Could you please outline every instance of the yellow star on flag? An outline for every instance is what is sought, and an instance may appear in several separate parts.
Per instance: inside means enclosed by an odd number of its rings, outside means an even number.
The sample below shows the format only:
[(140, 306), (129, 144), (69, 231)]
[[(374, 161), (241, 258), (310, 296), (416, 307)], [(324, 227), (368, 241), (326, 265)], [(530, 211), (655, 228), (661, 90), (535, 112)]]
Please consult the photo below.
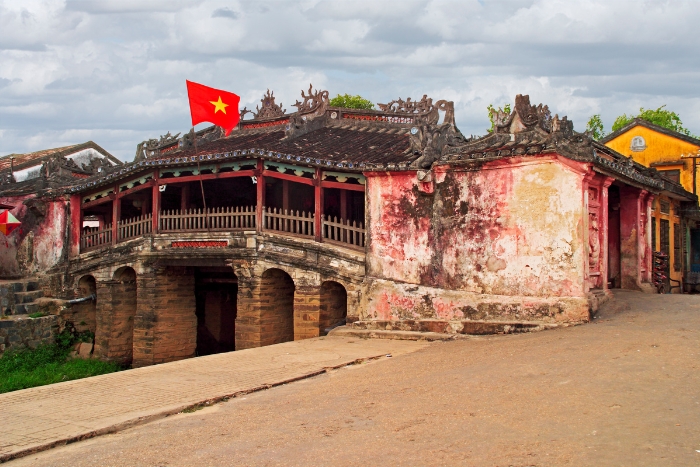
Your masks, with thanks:
[(215, 112), (214, 110), (215, 115), (218, 111), (222, 111), (225, 115), (227, 113), (226, 112), (225, 108), (228, 107), (228, 104), (223, 103), (220, 96), (219, 96), (217, 101), (208, 101), (215, 106)]

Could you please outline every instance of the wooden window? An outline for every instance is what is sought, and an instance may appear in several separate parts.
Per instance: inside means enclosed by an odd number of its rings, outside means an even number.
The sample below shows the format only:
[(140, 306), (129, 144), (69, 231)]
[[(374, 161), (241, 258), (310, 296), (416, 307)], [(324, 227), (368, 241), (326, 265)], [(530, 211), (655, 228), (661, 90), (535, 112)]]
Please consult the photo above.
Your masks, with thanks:
[(652, 251), (657, 251), (656, 240), (657, 235), (656, 234), (656, 218), (652, 216), (651, 223), (651, 247)]
[(674, 216), (679, 217), (680, 213), (680, 205), (675, 203), (673, 205), (673, 212)]
[(662, 214), (669, 214), (670, 210), (670, 205), (668, 201), (665, 201), (661, 200), (660, 203), (660, 210)]
[(681, 236), (681, 228), (680, 224), (674, 222), (673, 231), (674, 242), (673, 246), (674, 256), (673, 260), (674, 270), (679, 272), (681, 269), (681, 261), (682, 257), (681, 250), (682, 243)]
[(659, 170), (661, 176), (671, 181), (676, 183), (680, 183), (680, 171), (679, 169), (676, 169), (672, 170)]

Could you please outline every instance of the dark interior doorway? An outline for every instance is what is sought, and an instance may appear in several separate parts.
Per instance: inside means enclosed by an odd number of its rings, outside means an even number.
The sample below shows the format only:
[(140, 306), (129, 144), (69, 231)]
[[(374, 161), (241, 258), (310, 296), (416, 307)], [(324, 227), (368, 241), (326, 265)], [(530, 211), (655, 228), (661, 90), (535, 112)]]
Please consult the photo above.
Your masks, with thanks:
[(607, 280), (610, 288), (621, 288), (621, 225), (620, 210), (621, 200), (619, 186), (611, 185), (608, 190), (608, 276)]
[(196, 353), (200, 356), (232, 351), (235, 350), (235, 321), (237, 313), (237, 302), (238, 284), (237, 277), (229, 267), (200, 267), (195, 270), (195, 285), (197, 328), (197, 342)]

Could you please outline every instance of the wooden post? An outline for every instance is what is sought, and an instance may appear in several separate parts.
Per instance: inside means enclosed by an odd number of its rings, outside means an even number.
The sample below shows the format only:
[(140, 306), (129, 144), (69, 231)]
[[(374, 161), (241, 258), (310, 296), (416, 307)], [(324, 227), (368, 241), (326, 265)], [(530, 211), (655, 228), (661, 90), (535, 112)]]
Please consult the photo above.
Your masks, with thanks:
[(283, 206), (282, 206), (285, 213), (289, 210), (289, 181), (287, 180), (282, 180), (283, 200)]
[(81, 198), (80, 194), (72, 194), (70, 198), (71, 228), (70, 257), (78, 256), (80, 252), (80, 240), (82, 233), (83, 215), (81, 207)]
[(152, 221), (152, 233), (154, 234), (158, 233), (159, 227), (160, 198), (160, 192), (158, 183), (159, 179), (159, 171), (157, 168), (154, 174), (154, 184), (152, 188), (152, 201), (151, 205)]
[(340, 189), (340, 216), (343, 221), (347, 221), (348, 220), (347, 213), (347, 190)]
[(323, 215), (323, 190), (321, 185), (322, 181), (322, 172), (320, 168), (316, 168), (314, 183), (315, 210), (314, 219), (315, 241), (319, 242), (323, 241), (322, 229), (323, 229), (322, 221)]
[(263, 210), (265, 202), (265, 182), (264, 178), (263, 173), (264, 168), (262, 159), (258, 159), (257, 163), (256, 176), (257, 181), (256, 214), (256, 230), (259, 234), (263, 229)]
[(115, 188), (115, 197), (113, 201), (112, 220), (112, 244), (116, 245), (117, 241), (118, 231), (118, 223), (121, 213), (121, 199), (119, 191), (119, 185), (117, 184)]
[(182, 187), (181, 192), (181, 204), (180, 209), (182, 215), (188, 209), (190, 192), (189, 185), (189, 183), (185, 183)]

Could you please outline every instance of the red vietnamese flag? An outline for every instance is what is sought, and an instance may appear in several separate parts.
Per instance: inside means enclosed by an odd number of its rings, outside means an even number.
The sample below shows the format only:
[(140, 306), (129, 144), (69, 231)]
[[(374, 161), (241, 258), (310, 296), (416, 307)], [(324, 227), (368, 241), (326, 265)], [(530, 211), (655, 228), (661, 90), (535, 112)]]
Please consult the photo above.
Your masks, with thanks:
[(225, 131), (225, 135), (228, 136), (232, 130), (238, 123), (240, 119), (239, 110), (240, 97), (236, 94), (195, 83), (187, 80), (186, 82), (191, 113), (192, 127), (203, 122), (209, 122), (222, 127)]

